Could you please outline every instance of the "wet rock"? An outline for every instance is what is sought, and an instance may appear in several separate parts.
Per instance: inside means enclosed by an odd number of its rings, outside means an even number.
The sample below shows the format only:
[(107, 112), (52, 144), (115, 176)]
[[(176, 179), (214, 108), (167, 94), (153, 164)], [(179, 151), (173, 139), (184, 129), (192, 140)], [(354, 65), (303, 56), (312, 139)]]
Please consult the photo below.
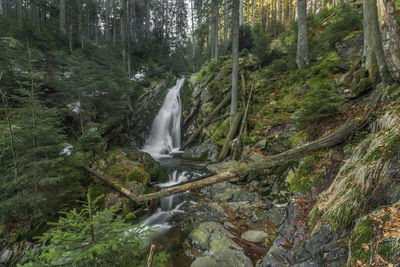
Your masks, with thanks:
[(185, 158), (200, 160), (205, 160), (216, 161), (217, 157), (219, 153), (219, 147), (216, 145), (211, 143), (209, 139), (200, 145), (186, 149), (184, 154), (183, 155), (184, 159)]
[(268, 237), (268, 234), (262, 231), (249, 230), (251, 231), (249, 231), (244, 232), (241, 236), (242, 238), (250, 242), (257, 243), (265, 243)]
[(237, 250), (243, 250), (234, 242), (232, 240), (233, 235), (224, 228), (220, 223), (214, 222), (206, 222), (200, 224), (197, 228), (193, 230), (189, 236), (189, 243), (194, 246), (212, 253), (216, 253), (225, 249), (231, 248), (235, 248)]
[(211, 256), (206, 256), (197, 258), (192, 264), (191, 267), (251, 267), (253, 266), (251, 261), (243, 252), (235, 250), (229, 249), (225, 249)]

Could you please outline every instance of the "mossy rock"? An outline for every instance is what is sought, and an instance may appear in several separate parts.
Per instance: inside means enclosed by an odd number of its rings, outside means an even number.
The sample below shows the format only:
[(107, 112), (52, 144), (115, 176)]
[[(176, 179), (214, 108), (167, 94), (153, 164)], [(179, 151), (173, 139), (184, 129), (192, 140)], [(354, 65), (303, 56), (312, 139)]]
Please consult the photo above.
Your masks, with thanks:
[(125, 175), (125, 180), (129, 182), (131, 181), (135, 181), (140, 182), (144, 184), (148, 184), (150, 181), (150, 174), (145, 171), (142, 167), (136, 166), (138, 167), (134, 167), (129, 173)]

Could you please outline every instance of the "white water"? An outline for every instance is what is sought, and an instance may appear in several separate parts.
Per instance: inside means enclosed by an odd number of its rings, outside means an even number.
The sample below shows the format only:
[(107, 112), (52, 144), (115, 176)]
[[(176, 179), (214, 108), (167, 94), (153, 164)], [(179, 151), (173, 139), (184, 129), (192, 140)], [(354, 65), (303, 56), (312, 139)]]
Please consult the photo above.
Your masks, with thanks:
[(181, 145), (181, 118), (182, 108), (180, 94), (180, 90), (184, 83), (184, 78), (177, 80), (177, 81), (175, 86), (169, 89), (163, 104), (152, 124), (150, 135), (145, 145), (142, 150), (152, 155), (156, 159), (163, 157), (170, 156), (171, 154), (178, 153)]
[[(182, 108), (180, 94), (180, 90), (184, 83), (184, 79), (179, 79), (174, 87), (169, 89), (162, 106), (159, 111), (152, 124), (150, 135), (145, 145), (142, 150), (148, 153), (154, 158), (162, 163), (169, 165), (165, 158), (171, 158), (175, 154), (180, 153), (181, 139), (181, 118)], [(176, 195), (160, 198), (160, 204), (156, 212), (145, 220), (141, 225), (151, 226), (155, 226), (162, 229), (170, 228), (169, 220), (177, 213), (185, 212), (181, 208), (187, 201), (180, 202)], [(200, 173), (196, 173), (184, 171), (175, 170), (169, 171), (169, 181), (158, 185), (161, 189), (175, 185), (184, 182), (201, 175)]]

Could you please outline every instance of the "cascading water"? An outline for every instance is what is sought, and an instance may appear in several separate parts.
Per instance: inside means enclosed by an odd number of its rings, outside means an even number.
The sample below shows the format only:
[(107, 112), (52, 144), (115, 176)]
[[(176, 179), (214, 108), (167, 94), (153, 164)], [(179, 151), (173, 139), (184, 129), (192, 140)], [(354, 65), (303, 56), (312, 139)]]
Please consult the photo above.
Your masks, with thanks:
[(158, 158), (178, 152), (181, 145), (181, 115), (182, 109), (180, 95), (180, 90), (184, 83), (184, 78), (177, 80), (177, 81), (175, 86), (169, 89), (163, 104), (156, 117), (153, 122), (149, 138), (142, 150), (150, 154), (155, 158)]
[[(180, 96), (180, 90), (184, 83), (184, 79), (179, 79), (174, 87), (170, 88), (167, 94), (163, 104), (153, 122), (149, 138), (142, 150), (148, 153), (162, 164), (169, 167), (169, 181), (158, 185), (161, 188), (169, 187), (201, 176), (203, 173), (188, 171), (183, 171), (176, 168), (177, 164), (170, 160), (174, 154), (180, 153), (181, 139), (181, 116), (182, 108)], [(170, 228), (169, 221), (176, 213), (183, 213), (180, 209), (187, 201), (179, 202), (177, 196), (174, 195), (160, 199), (160, 205), (157, 211), (143, 222), (144, 225), (153, 226), (157, 226), (160, 228)]]

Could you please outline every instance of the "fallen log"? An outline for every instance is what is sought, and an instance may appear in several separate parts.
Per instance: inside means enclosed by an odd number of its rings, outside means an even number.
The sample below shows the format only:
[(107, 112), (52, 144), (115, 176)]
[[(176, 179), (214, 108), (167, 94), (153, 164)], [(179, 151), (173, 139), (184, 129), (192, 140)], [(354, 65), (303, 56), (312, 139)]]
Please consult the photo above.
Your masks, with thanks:
[(227, 157), (229, 151), (229, 147), (230, 143), (234, 137), (236, 133), (240, 123), (240, 121), (242, 117), (243, 111), (239, 111), (241, 112), (237, 112), (232, 122), (228, 133), (224, 141), (224, 144), (218, 157), (218, 161), (221, 161)]
[(124, 187), (118, 182), (104, 174), (102, 174), (86, 166), (84, 167), (87, 172), (97, 178), (106, 183), (119, 192), (129, 198), (134, 201), (136, 201), (136, 197), (131, 191)]
[(201, 188), (210, 185), (217, 183), (223, 182), (237, 177), (235, 173), (226, 172), (217, 175), (211, 176), (211, 177), (181, 185), (164, 189), (157, 192), (152, 193), (144, 195), (140, 195), (136, 197), (136, 202), (143, 202), (158, 198), (160, 198), (175, 194), (184, 192), (189, 190)]
[(180, 149), (183, 150), (200, 134), (204, 127), (208, 125), (210, 121), (214, 118), (225, 105), (226, 104), (227, 104), (231, 97), (231, 94), (228, 94), (223, 100), (214, 110), (203, 122), (200, 126), (188, 139), (181, 147)]
[(94, 176), (105, 182), (124, 195), (136, 202), (143, 202), (164, 197), (175, 194), (184, 192), (189, 190), (196, 189), (236, 178), (241, 178), (246, 176), (253, 172), (280, 166), (291, 161), (297, 160), (303, 157), (305, 154), (334, 146), (344, 142), (358, 130), (360, 130), (368, 124), (370, 116), (375, 107), (370, 106), (367, 111), (367, 115), (363, 118), (359, 119), (350, 119), (336, 131), (320, 139), (305, 145), (301, 147), (292, 149), (277, 155), (266, 157), (256, 162), (219, 174), (200, 180), (177, 186), (164, 189), (153, 193), (136, 196), (134, 194), (114, 180), (91, 169), (92, 168), (84, 167), (88, 172)]

